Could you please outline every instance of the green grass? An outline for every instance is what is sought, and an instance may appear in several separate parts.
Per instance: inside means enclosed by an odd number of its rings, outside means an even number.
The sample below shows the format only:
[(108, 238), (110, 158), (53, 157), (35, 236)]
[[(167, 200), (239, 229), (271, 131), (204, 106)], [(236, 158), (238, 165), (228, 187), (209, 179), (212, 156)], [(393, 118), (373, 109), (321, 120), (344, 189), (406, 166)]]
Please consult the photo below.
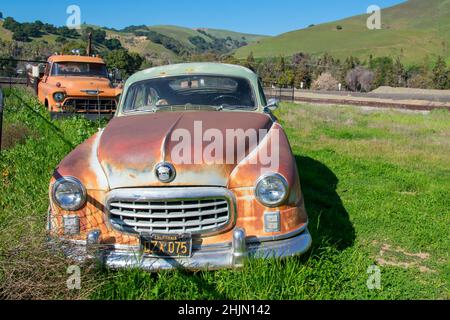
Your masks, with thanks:
[[(367, 61), (371, 54), (375, 56), (400, 56), (405, 63), (422, 63), (426, 57), (434, 58), (438, 55), (450, 55), (444, 52), (442, 43), (450, 38), (450, 0), (410, 0), (399, 5), (381, 10), (382, 30), (369, 30), (366, 26), (367, 15), (356, 16), (339, 21), (322, 24), (309, 28), (298, 30), (261, 40), (259, 44), (253, 44), (236, 50), (236, 57), (240, 59), (246, 58), (251, 51), (256, 58), (283, 56), (291, 56), (295, 53), (302, 52), (318, 55), (327, 52), (338, 58), (344, 59), (352, 55)], [(338, 31), (336, 25), (340, 25), (344, 28)]]
[[(450, 299), (449, 288), (450, 273), (448, 251), (449, 247), (450, 197), (450, 114), (446, 111), (436, 111), (426, 114), (384, 110), (369, 111), (353, 107), (339, 107), (283, 104), (277, 115), (288, 134), (299, 168), (306, 205), (310, 218), (310, 229), (314, 242), (312, 250), (307, 256), (280, 261), (251, 261), (245, 269), (192, 273), (179, 271), (151, 274), (139, 270), (117, 271), (100, 270), (91, 276), (91, 283), (81, 283), (85, 294), (92, 299)], [(0, 187), (0, 230), (14, 230), (8, 233), (0, 232), (0, 250), (4, 251), (31, 233), (43, 236), (49, 178), (54, 167), (72, 148), (96, 131), (96, 124), (79, 119), (50, 122), (43, 121), (40, 116), (49, 119), (35, 99), (19, 91), (8, 92), (6, 122), (24, 122), (39, 135), (3, 153), (0, 165), (2, 183)], [(366, 285), (368, 268), (375, 264), (381, 268), (381, 290), (369, 290)], [(24, 227), (23, 221), (37, 220), (32, 227)], [(3, 279), (0, 271), (0, 290)]]
[(7, 41), (11, 41), (12, 39), (12, 32), (4, 28), (3, 27), (3, 21), (0, 21), (0, 40)]

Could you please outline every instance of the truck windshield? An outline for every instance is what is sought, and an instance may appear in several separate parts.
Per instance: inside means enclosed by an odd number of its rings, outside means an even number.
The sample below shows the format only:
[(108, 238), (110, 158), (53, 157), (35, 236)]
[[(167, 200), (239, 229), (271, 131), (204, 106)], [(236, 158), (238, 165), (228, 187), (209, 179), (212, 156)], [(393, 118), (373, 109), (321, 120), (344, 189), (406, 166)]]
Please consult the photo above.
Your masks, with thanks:
[(256, 106), (256, 102), (253, 90), (248, 80), (241, 78), (223, 76), (201, 75), (194, 75), (190, 76), (179, 76), (153, 79), (135, 83), (129, 89), (124, 102), (123, 112), (170, 110), (178, 110), (182, 108), (186, 109), (204, 107), (214, 107), (219, 110), (226, 109), (236, 109), (253, 110)]
[(78, 76), (103, 77), (107, 78), (108, 76), (106, 65), (98, 63), (69, 62), (59, 62), (54, 64), (52, 68), (52, 76)]

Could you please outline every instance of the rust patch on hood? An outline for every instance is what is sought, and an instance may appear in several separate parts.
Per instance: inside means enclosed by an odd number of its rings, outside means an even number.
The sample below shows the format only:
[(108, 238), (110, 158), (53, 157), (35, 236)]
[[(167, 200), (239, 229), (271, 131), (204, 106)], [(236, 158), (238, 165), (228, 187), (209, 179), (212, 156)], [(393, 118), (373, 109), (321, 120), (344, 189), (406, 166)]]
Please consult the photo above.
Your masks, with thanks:
[[(195, 138), (195, 123), (201, 123), (202, 129), (201, 134), (210, 129), (214, 129), (225, 137), (227, 129), (257, 130), (259, 135), (259, 129), (269, 130), (274, 124), (268, 115), (252, 112), (219, 112), (211, 111), (199, 112), (163, 112), (114, 118), (109, 124), (102, 135), (98, 150), (98, 157), (110, 183), (111, 189), (129, 187), (172, 186), (192, 186), (196, 185), (209, 186), (227, 186), (230, 174), (239, 162), (257, 146), (249, 143), (245, 145), (245, 155), (237, 155), (233, 164), (227, 164), (225, 157), (227, 153), (225, 142), (222, 163), (209, 163), (195, 156), (202, 153), (211, 142)], [(183, 130), (191, 135), (190, 145), (191, 157), (194, 163), (174, 163), (172, 156), (172, 151), (181, 141), (172, 141), (172, 133), (178, 129)], [(163, 184), (158, 181), (154, 173), (155, 166), (163, 160), (174, 164), (177, 172), (176, 180), (169, 184)], [(264, 136), (259, 136), (257, 140), (262, 140)], [(236, 154), (237, 141), (234, 152)]]

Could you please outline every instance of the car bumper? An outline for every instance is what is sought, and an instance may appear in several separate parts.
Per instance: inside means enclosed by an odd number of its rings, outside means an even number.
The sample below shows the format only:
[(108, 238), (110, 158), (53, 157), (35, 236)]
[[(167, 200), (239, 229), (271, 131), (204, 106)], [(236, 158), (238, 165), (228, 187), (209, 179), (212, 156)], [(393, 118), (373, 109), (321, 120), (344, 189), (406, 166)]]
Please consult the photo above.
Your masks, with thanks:
[(244, 229), (235, 229), (233, 233), (233, 239), (232, 243), (220, 245), (205, 246), (194, 249), (191, 258), (157, 258), (145, 255), (139, 247), (121, 247), (117, 246), (113, 248), (102, 247), (97, 245), (79, 245), (71, 247), (69, 256), (83, 260), (87, 258), (98, 260), (104, 265), (112, 269), (135, 268), (151, 271), (178, 269), (193, 270), (212, 270), (243, 267), (248, 258), (266, 259), (271, 258), (284, 258), (301, 255), (310, 249), (312, 242), (311, 235), (306, 227), (293, 234), (288, 238), (277, 240), (260, 242), (256, 239), (247, 239)]

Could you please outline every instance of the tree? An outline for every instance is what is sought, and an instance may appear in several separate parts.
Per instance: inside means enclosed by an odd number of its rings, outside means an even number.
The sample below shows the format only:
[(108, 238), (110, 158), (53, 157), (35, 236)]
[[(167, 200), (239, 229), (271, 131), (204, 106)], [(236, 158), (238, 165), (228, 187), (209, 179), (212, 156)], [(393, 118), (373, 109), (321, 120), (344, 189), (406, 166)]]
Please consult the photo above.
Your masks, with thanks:
[(21, 30), (18, 30), (14, 32), (12, 36), (12, 39), (16, 41), (27, 42), (31, 41), (30, 40), (27, 33)]
[(289, 68), (287, 68), (281, 75), (278, 83), (280, 87), (292, 87), (294, 84), (294, 75), (293, 71)]
[(3, 75), (8, 76), (15, 76), (17, 64), (17, 62), (9, 59), (9, 58), (11, 58), (6, 55), (0, 55), (0, 70)]
[(309, 88), (311, 84), (311, 71), (307, 64), (305, 60), (297, 65), (295, 69), (294, 86), (297, 88), (301, 88), (301, 83), (303, 83), (303, 88)]
[(393, 68), (394, 82), (396, 86), (404, 87), (406, 84), (407, 78), (406, 71), (402, 63), (401, 62), (399, 57), (397, 57), (395, 62), (393, 66)]
[(63, 27), (57, 28), (57, 34), (59, 34), (61, 36), (68, 38), (78, 38), (79, 36), (78, 32), (74, 29), (69, 29), (68, 27), (64, 26)]
[(122, 44), (121, 44), (120, 40), (113, 38), (114, 39), (109, 39), (104, 42), (104, 45), (110, 50), (116, 50), (122, 48)]
[(447, 66), (445, 61), (443, 57), (439, 56), (433, 69), (433, 84), (435, 89), (446, 89), (450, 86), (449, 71), (447, 70)]
[(262, 79), (262, 80), (265, 85), (269, 85), (271, 86), (276, 84), (277, 82), (277, 78), (275, 74), (276, 65), (274, 59), (266, 59), (261, 62), (258, 66), (258, 73)]
[(95, 29), (91, 27), (88, 27), (84, 29), (82, 33), (82, 38), (85, 40), (87, 40), (90, 33), (92, 36), (92, 40), (97, 43), (100, 44), (104, 44), (104, 43), (106, 40), (106, 32), (103, 30), (99, 29)]
[(64, 54), (71, 54), (72, 50), (80, 50), (80, 54), (82, 55), (86, 55), (86, 45), (84, 42), (75, 40), (73, 40), (65, 43), (61, 49), (63, 55)]
[(63, 43), (67, 42), (67, 39), (66, 38), (61, 36), (57, 36), (57, 38), (55, 40), (56, 43)]
[(3, 14), (4, 13), (0, 12), (0, 19), (3, 19)]
[(229, 55), (225, 57), (222, 59), (223, 64), (224, 63), (238, 65), (240, 65), (240, 61), (232, 55)]
[(379, 57), (371, 60), (370, 65), (370, 69), (375, 72), (374, 87), (384, 86), (395, 86), (396, 81), (394, 75), (394, 64), (392, 58), (388, 57)]
[(20, 26), (20, 24), (11, 17), (8, 17), (4, 19), (3, 24), (3, 28), (4, 28), (10, 31), (15, 32)]
[(244, 64), (244, 66), (248, 68), (253, 71), (256, 71), (256, 62), (254, 58), (253, 52), (250, 52), (250, 53), (247, 58)]
[(140, 55), (136, 53), (129, 53), (126, 49), (122, 49), (114, 50), (107, 55), (105, 59), (109, 67), (119, 69), (124, 76), (129, 76), (136, 72), (141, 66), (144, 59)]
[(341, 65), (341, 66), (338, 79), (340, 83), (347, 87), (349, 87), (349, 86), (346, 80), (347, 80), (347, 76), (350, 71), (361, 65), (361, 63), (359, 59), (355, 57), (351, 56), (347, 58), (346, 58), (344, 62)]

